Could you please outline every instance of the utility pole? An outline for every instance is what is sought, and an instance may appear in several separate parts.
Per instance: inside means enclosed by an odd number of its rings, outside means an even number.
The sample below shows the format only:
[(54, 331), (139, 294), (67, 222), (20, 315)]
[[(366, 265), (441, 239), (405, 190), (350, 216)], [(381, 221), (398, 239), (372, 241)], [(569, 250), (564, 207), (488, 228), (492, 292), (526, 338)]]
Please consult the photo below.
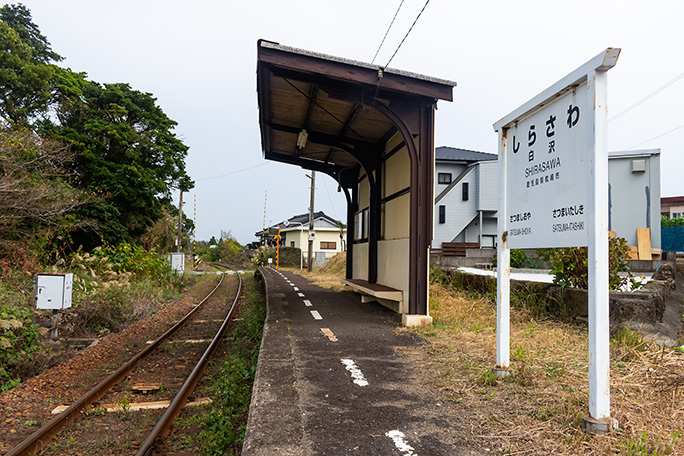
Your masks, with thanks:
[(183, 191), (181, 187), (180, 191), (179, 208), (178, 223), (177, 246), (177, 251), (179, 254), (182, 250), (182, 228), (183, 220), (182, 216), (183, 196)]
[(315, 232), (314, 229), (314, 209), (315, 187), (315, 171), (312, 170), (310, 177), (307, 175), (311, 180), (310, 202), (309, 213), (309, 225), (308, 248), (308, 262), (307, 264), (309, 273), (313, 270), (313, 249)]
[(262, 229), (262, 243), (261, 241), (262, 253), (265, 248), (266, 231), (266, 220), (267, 200), (267, 191), (265, 191), (264, 204), (263, 224)]

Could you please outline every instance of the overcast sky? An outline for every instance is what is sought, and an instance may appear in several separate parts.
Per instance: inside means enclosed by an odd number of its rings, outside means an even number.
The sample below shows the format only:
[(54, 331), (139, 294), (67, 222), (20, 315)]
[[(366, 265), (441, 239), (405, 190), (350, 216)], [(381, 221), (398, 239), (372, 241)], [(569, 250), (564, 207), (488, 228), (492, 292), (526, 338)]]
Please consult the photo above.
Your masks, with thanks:
[[(179, 124), (176, 132), (190, 148), (187, 169), (197, 187), (183, 198), (191, 203), (184, 209), (191, 218), (193, 193), (197, 198), (197, 239), (207, 239), (229, 230), (242, 243), (248, 243), (262, 226), (265, 191), (268, 195), (267, 225), (308, 211), (309, 181), (304, 170), (294, 166), (263, 161), (260, 141), (256, 92), (256, 41), (261, 38), (295, 47), (366, 62), (371, 62), (401, 0), (196, 1), (162, 0), (24, 0), (35, 21), (56, 52), (67, 58), (61, 64), (86, 73), (96, 82), (129, 82), (134, 89), (154, 94), (163, 110)], [(492, 124), (606, 48), (623, 48), (617, 64), (608, 74), (609, 118), (629, 110), (609, 123), (609, 150), (661, 149), (661, 196), (684, 196), (684, 58), (684, 32), (682, 28), (684, 1), (580, 0), (566, 2), (544, 0), (480, 1), (432, 0), (389, 66), (457, 82), (453, 102), (439, 102), (436, 121), (436, 144), (497, 153), (497, 139)], [(426, 0), (405, 0), (375, 64), (386, 65)], [(347, 207), (333, 180), (318, 173), (315, 208), (344, 221)]]

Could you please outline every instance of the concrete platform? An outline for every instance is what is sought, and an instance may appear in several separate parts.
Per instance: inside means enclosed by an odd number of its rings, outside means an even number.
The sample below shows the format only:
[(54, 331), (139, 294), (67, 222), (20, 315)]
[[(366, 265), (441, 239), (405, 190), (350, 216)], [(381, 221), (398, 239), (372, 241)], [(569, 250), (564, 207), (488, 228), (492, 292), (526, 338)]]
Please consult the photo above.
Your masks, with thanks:
[(484, 449), (465, 446), (447, 427), (440, 411), (442, 405), (420, 381), (414, 365), (398, 353), (400, 347), (423, 343), (421, 338), (401, 329), (401, 316), (376, 303), (362, 303), (358, 294), (351, 292), (336, 292), (311, 285), (304, 279), (292, 273), (263, 268), (267, 294), (268, 314), (263, 338), (243, 451), (243, 455), (422, 455), (484, 455)]

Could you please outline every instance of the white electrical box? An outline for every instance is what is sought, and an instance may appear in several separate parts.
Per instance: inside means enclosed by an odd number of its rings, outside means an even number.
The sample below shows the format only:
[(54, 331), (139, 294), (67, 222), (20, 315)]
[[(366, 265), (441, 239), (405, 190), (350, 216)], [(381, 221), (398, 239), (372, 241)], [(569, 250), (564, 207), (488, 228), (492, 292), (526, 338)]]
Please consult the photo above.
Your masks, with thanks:
[(309, 231), (308, 236), (308, 240), (310, 241), (314, 241), (315, 239), (315, 235), (316, 235), (315, 231)]
[(37, 274), (35, 282), (35, 297), (37, 309), (48, 309), (57, 310), (70, 308), (72, 303), (73, 273), (61, 273), (59, 274)]
[(170, 261), (172, 271), (180, 272), (181, 274), (184, 270), (185, 264), (185, 253), (171, 253), (169, 256), (169, 263)]

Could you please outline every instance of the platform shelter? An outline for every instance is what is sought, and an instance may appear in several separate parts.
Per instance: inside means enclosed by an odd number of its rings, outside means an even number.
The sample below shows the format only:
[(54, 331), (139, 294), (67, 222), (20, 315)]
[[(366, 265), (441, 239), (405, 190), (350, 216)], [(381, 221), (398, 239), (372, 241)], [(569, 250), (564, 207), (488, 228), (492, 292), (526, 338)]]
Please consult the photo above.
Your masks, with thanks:
[(433, 231), (434, 118), (438, 100), (452, 101), (452, 82), (293, 48), (260, 39), (258, 43), (257, 86), (263, 152), (266, 159), (297, 165), (305, 169), (326, 173), (337, 180), (347, 199), (347, 258), (346, 283), (369, 300), (378, 301), (403, 314), (404, 325), (429, 323), (428, 294), (429, 252)]

